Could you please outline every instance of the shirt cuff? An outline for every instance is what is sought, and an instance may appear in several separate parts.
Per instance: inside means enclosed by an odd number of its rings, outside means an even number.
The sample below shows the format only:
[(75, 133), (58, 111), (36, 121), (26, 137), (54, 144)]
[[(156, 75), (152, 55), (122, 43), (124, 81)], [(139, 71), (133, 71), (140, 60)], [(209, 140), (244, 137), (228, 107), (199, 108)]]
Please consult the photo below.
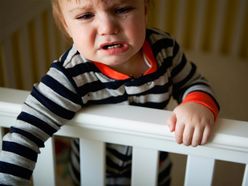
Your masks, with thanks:
[(194, 102), (202, 105), (206, 107), (213, 113), (215, 121), (216, 121), (217, 118), (219, 113), (219, 107), (215, 100), (208, 94), (204, 92), (199, 91), (195, 91), (188, 94), (184, 99), (182, 103), (190, 102)]

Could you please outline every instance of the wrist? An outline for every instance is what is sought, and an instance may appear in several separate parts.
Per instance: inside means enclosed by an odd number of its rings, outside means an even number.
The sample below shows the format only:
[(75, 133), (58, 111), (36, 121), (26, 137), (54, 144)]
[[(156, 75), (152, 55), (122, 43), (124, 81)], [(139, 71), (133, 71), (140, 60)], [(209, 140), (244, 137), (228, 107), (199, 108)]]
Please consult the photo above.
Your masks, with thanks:
[(217, 103), (216, 102), (213, 97), (208, 94), (204, 92), (198, 91), (194, 92), (192, 92), (187, 95), (184, 99), (182, 103), (183, 104), (189, 102), (194, 102), (202, 105), (209, 109), (209, 110), (213, 113), (214, 117), (215, 122), (217, 118), (219, 113), (219, 107)]

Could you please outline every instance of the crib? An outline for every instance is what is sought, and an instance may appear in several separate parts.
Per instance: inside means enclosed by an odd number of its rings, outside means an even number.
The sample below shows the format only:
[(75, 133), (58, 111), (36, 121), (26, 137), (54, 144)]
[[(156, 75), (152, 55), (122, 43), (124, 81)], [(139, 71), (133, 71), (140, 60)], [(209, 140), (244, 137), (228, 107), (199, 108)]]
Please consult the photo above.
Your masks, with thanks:
[[(214, 170), (215, 159), (245, 164), (245, 169), (243, 176), (242, 186), (248, 186), (248, 122), (226, 119), (219, 119), (215, 129), (216, 130), (209, 144), (195, 148), (176, 144), (173, 135), (169, 131), (164, 121), (170, 115), (170, 111), (158, 110), (120, 105), (90, 107), (77, 114), (77, 116), (67, 125), (62, 128), (56, 135), (68, 137), (78, 137), (80, 140), (80, 147), (84, 149), (80, 154), (82, 162), (81, 166), (83, 185), (104, 185), (105, 143), (112, 143), (133, 146), (132, 185), (156, 185), (158, 158), (158, 151), (165, 151), (187, 155), (187, 163), (185, 179), (185, 185), (211, 185), (212, 177)], [(14, 122), (17, 115), (20, 111), (21, 105), (28, 93), (27, 91), (11, 89), (1, 88), (0, 105), (0, 113), (1, 127), (8, 127)], [(34, 185), (56, 185), (55, 179), (54, 160), (53, 139), (46, 142), (45, 147), (41, 152), (34, 174)]]
[[(83, 110), (67, 125), (62, 128), (56, 135), (60, 137), (71, 137), (80, 139), (80, 147), (84, 149), (80, 154), (82, 163), (80, 167), (82, 174), (83, 185), (104, 185), (105, 155), (105, 143), (112, 143), (133, 146), (132, 185), (156, 185), (158, 161), (158, 151), (165, 151), (170, 152), (174, 163), (172, 178), (172, 185), (226, 185), (227, 183), (215, 181), (216, 174), (227, 177), (232, 176), (234, 178), (229, 178), (228, 185), (239, 185), (248, 186), (248, 113), (247, 109), (248, 101), (248, 88), (247, 84), (248, 74), (248, 39), (247, 35), (248, 4), (246, 0), (233, 1), (221, 0), (214, 1), (154, 0), (151, 7), (149, 24), (168, 31), (173, 34), (185, 49), (187, 55), (198, 65), (199, 69), (207, 78), (213, 86), (221, 106), (220, 118), (215, 127), (215, 132), (208, 144), (195, 148), (176, 144), (173, 135), (168, 129), (165, 122), (171, 111), (166, 111), (128, 106), (115, 105), (90, 107)], [(14, 124), (16, 116), (20, 112), (21, 106), (34, 82), (38, 81), (46, 71), (51, 61), (59, 56), (67, 46), (67, 42), (53, 24), (49, 0), (12, 0), (18, 8), (9, 9), (8, 1), (1, 4), (0, 57), (0, 114), (1, 138), (4, 133), (4, 129)], [(54, 138), (47, 141), (39, 156), (33, 177), (33, 185), (58, 185), (55, 168)], [(234, 175), (233, 166), (239, 168)], [(8, 9), (9, 17), (4, 16)]]

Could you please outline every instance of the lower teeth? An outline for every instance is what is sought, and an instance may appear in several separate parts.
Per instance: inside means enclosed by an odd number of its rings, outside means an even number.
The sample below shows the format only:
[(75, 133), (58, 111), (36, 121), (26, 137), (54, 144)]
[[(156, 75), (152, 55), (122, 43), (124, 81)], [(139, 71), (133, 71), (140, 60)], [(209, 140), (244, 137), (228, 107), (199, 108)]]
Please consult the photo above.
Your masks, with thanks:
[(118, 48), (122, 46), (119, 44), (116, 45), (109, 46), (106, 48), (110, 49), (114, 48)]

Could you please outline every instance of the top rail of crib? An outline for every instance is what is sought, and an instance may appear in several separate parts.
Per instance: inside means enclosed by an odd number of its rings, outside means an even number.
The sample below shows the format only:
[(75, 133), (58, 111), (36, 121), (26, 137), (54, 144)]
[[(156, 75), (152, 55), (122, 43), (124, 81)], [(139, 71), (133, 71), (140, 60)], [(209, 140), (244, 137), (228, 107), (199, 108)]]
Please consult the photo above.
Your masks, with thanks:
[[(146, 108), (124, 105), (105, 105), (103, 106), (94, 106), (83, 109), (72, 120), (56, 133), (56, 135), (71, 137), (80, 137), (107, 142), (134, 146), (138, 146), (177, 153), (186, 154), (190, 154), (217, 159), (242, 163), (248, 163), (248, 122), (235, 120), (225, 119), (219, 118), (216, 124), (215, 130), (209, 143), (205, 145), (196, 147), (188, 147), (176, 144), (174, 134), (170, 132), (166, 123), (166, 120), (171, 113), (170, 111), (161, 110)], [(9, 127), (14, 124), (16, 117), (20, 111), (23, 103), (29, 92), (14, 89), (0, 88), (0, 118), (2, 127)]]

